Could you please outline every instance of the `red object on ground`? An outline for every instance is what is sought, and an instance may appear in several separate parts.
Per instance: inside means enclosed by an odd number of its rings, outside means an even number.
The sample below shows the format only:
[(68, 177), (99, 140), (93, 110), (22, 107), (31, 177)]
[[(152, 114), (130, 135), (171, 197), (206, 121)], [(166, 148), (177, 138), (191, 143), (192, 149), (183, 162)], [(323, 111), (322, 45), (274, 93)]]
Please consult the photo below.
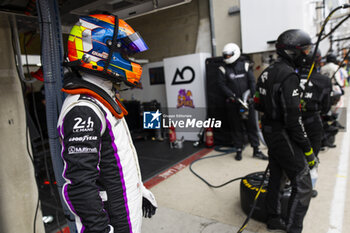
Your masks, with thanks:
[(43, 82), (44, 80), (43, 75), (43, 71), (41, 66), (36, 72), (30, 72), (31, 76), (37, 79), (38, 80)]
[(205, 137), (206, 135), (205, 139), (205, 143), (207, 148), (208, 147), (209, 148), (214, 146), (214, 141), (213, 132), (212, 128), (208, 127), (210, 128), (206, 128)]
[(178, 163), (157, 175), (144, 182), (144, 186), (149, 189), (153, 187), (177, 173), (188, 166), (194, 161), (206, 155), (212, 151), (214, 150), (211, 148), (203, 148), (203, 149), (190, 156)]
[(176, 141), (176, 133), (175, 128), (174, 126), (170, 126), (169, 131), (169, 137), (170, 143), (172, 143)]
[(66, 227), (61, 230), (63, 231), (60, 231), (60, 230), (55, 233), (70, 233), (70, 231), (69, 227)]

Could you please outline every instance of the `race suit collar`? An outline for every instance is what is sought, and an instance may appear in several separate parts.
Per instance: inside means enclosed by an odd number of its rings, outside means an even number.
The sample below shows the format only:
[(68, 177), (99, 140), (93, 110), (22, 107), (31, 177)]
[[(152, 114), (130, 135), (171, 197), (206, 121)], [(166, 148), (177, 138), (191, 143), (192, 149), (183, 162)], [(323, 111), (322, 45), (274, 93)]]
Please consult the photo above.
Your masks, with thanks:
[(64, 86), (62, 89), (63, 92), (74, 95), (77, 94), (84, 94), (89, 95), (95, 98), (101, 102), (105, 107), (107, 107), (114, 116), (119, 119), (123, 118), (128, 113), (123, 105), (115, 95), (114, 91), (112, 91), (113, 86), (112, 82), (102, 80), (93, 76), (83, 74), (84, 78), (72, 75), (65, 78), (64, 82)]
[(82, 79), (91, 83), (101, 88), (102, 89), (109, 95), (114, 99), (115, 97), (115, 93), (113, 90), (113, 83), (110, 81), (103, 79), (99, 77), (97, 77), (91, 74), (86, 73), (82, 73)]

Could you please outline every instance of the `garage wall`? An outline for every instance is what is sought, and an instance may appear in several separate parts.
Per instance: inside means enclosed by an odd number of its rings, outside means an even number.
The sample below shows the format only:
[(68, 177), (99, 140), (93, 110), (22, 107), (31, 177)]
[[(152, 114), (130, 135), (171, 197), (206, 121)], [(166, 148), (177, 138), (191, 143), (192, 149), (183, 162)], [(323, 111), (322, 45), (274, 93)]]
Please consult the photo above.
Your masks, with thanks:
[[(149, 63), (143, 66), (143, 73), (141, 79), (141, 81), (142, 89), (136, 88), (120, 92), (122, 98), (128, 100), (138, 100), (141, 102), (148, 102), (153, 100), (157, 100), (161, 105), (162, 108), (165, 108), (167, 106), (166, 95), (165, 84), (150, 85), (150, 81), (149, 70), (150, 68), (159, 67), (164, 67), (163, 62), (155, 62), (153, 63)], [(124, 84), (122, 88), (125, 88)]]
[[(204, 38), (202, 39), (208, 41), (203, 43), (208, 45), (206, 46), (201, 45), (202, 51), (196, 51), (198, 34), (200, 21), (203, 29), (203, 24), (206, 29), (200, 30), (208, 32), (209, 28), (208, 0), (192, 0), (190, 3), (167, 9), (154, 13), (140, 17), (128, 20), (127, 21), (135, 30), (140, 32), (150, 49), (142, 54), (137, 54), (135, 58), (149, 59), (150, 62), (161, 61), (164, 59), (163, 58), (176, 56), (195, 53), (196, 52), (209, 52), (204, 50), (210, 49), (210, 39)], [(202, 43), (200, 38), (198, 44)]]
[[(21, 87), (16, 71), (12, 49), (11, 38), (11, 34), (7, 15), (0, 14), (0, 90), (0, 154), (0, 232), (30, 232), (33, 226), (34, 215), (38, 196), (37, 187), (34, 176), (33, 166), (29, 158), (26, 147), (26, 131), (25, 114), (23, 98)], [(37, 233), (45, 232), (44, 231), (40, 208), (37, 218)]]
[[(167, 9), (157, 12), (139, 17), (127, 20), (127, 23), (131, 25), (135, 30), (140, 32), (150, 49), (140, 54), (135, 55), (136, 58), (141, 59), (147, 59), (151, 62), (162, 61), (163, 58), (202, 52), (211, 52), (209, 14), (208, 0), (193, 0), (189, 3)], [(40, 37), (38, 33), (32, 39), (27, 49), (27, 54), (40, 54)], [(20, 37), (22, 52), (24, 55), (23, 44), (23, 33)], [(67, 42), (67, 34), (64, 34), (63, 37), (65, 49)], [(71, 28), (67, 26), (68, 30), (69, 32)]]
[(223, 47), (228, 43), (232, 42), (236, 44), (241, 47), (241, 39), (240, 16), (240, 12), (233, 15), (229, 15), (228, 12), (229, 8), (234, 6), (239, 7), (239, 0), (212, 0), (213, 4), (213, 13), (214, 29), (216, 41), (216, 56), (221, 56)]
[[(136, 57), (148, 59), (152, 62), (155, 61), (162, 61), (163, 58), (202, 52), (211, 52), (209, 9), (209, 0), (192, 0), (191, 3), (179, 6), (148, 15), (126, 21), (134, 28), (142, 33), (141, 34), (151, 49)], [(230, 7), (240, 7), (239, 0), (213, 0), (213, 21), (216, 44), (216, 55), (220, 56), (223, 48), (225, 44), (232, 42), (236, 43), (241, 47), (241, 38), (240, 13), (229, 15), (228, 11)]]

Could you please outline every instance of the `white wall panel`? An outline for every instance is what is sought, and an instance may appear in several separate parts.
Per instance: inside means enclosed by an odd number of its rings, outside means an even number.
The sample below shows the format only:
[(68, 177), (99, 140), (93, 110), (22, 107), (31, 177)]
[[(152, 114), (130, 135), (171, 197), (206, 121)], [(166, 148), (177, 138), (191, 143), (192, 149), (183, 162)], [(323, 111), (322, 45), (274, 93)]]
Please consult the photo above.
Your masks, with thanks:
[(274, 44), (268, 44), (267, 41), (275, 41), (282, 32), (289, 29), (302, 29), (309, 33), (313, 38), (316, 34), (315, 20), (316, 10), (316, 5), (313, 1), (306, 0), (240, 0), (241, 14), (242, 45), (243, 53), (253, 53), (271, 51), (275, 49)]

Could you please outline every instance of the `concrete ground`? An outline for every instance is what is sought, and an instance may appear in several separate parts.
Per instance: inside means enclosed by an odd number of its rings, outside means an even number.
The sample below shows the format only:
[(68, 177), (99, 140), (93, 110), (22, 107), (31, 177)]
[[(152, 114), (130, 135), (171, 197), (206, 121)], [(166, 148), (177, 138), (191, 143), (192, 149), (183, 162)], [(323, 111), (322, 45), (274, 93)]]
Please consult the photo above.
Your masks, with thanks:
[[(170, 233), (236, 233), (246, 217), (240, 206), (240, 182), (238, 181), (217, 189), (210, 188), (190, 172), (189, 167), (186, 167), (150, 189), (156, 197), (159, 207), (156, 215), (151, 219), (144, 219), (142, 233), (157, 233), (161, 232)], [(350, 133), (345, 131), (337, 134), (336, 141), (336, 148), (326, 150), (320, 153), (319, 177), (316, 187), (318, 191), (318, 196), (312, 199), (307, 215), (304, 221), (304, 233), (345, 233), (350, 232), (350, 199), (346, 194), (346, 186), (350, 187), (348, 178)], [(211, 183), (217, 185), (237, 177), (244, 176), (255, 171), (264, 171), (268, 162), (252, 158), (252, 148), (248, 147), (244, 150), (242, 161), (236, 161), (233, 154), (201, 161), (193, 165), (193, 169)], [(251, 219), (244, 232), (251, 233), (263, 233), (267, 232), (265, 224)], [(349, 108), (350, 101), (345, 101), (344, 107), (348, 108), (344, 110), (350, 118)], [(207, 156), (221, 153), (216, 151), (212, 151)], [(348, 99), (350, 89), (346, 89), (347, 94), (344, 99)], [(263, 148), (263, 152), (267, 154), (267, 149)]]

